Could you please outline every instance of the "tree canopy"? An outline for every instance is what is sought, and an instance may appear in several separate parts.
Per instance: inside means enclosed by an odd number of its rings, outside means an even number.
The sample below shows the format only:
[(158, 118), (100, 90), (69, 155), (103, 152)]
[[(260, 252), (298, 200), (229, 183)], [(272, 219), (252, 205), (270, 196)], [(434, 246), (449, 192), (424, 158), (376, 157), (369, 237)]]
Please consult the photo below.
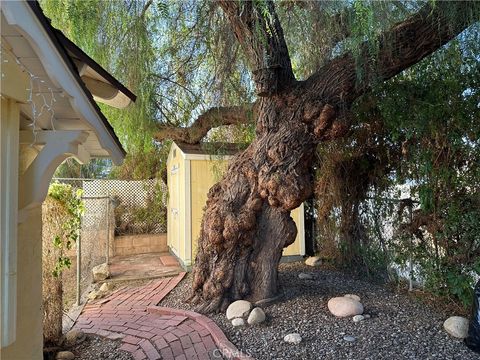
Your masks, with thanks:
[[(480, 55), (479, 2), (399, 1), (165, 1), (99, 1), (42, 0), (41, 5), (58, 28), (138, 95), (137, 103), (125, 112), (102, 107), (130, 154), (125, 166), (117, 171), (125, 176), (151, 177), (163, 170), (170, 140), (197, 143), (204, 140), (252, 142), (270, 131), (273, 137), (261, 145), (269, 148), (293, 136), (304, 137), (304, 144), (271, 150), (264, 158), (276, 163), (258, 183), (260, 198), (272, 207), (287, 211), (311, 192), (308, 184), (315, 180), (320, 248), (325, 254), (329, 243), (333, 244), (335, 255), (358, 267), (363, 264), (370, 271), (393, 260), (403, 264), (412, 259), (420, 265), (427, 285), (444, 295), (450, 294), (467, 304), (474, 275), (480, 273), (480, 239), (478, 233), (480, 163), (479, 84)], [(392, 206), (391, 199), (400, 199), (399, 188), (409, 187), (412, 213), (410, 221), (396, 214), (403, 205)], [(300, 111), (308, 131), (301, 135), (297, 122), (281, 128), (279, 117), (288, 115), (293, 119)], [(396, 216), (399, 223), (393, 225), (395, 234), (386, 234), (384, 223)], [(298, 170), (295, 155), (310, 164), (308, 169)], [(215, 246), (205, 247), (205, 254), (220, 250)], [(285, 161), (289, 163), (288, 171), (281, 173), (280, 168)], [(276, 96), (280, 99), (273, 105), (265, 105)], [(220, 291), (216, 284), (200, 285)], [(264, 168), (252, 166), (261, 177)], [(296, 186), (282, 191), (288, 181)], [(251, 154), (255, 161), (264, 155)], [(314, 153), (304, 157), (310, 147)], [(216, 271), (205, 267), (204, 273)]]

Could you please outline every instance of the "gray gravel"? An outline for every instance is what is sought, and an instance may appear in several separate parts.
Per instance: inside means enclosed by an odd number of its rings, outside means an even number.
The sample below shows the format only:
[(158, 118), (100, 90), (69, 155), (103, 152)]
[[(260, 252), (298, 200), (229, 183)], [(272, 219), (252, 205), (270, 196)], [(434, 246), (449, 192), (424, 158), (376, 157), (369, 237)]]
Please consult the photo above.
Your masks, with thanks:
[(132, 355), (128, 352), (119, 349), (121, 342), (97, 336), (88, 335), (86, 340), (80, 344), (66, 350), (70, 351), (75, 354), (75, 359), (84, 360), (133, 360)]
[[(411, 297), (395, 293), (381, 286), (354, 279), (350, 276), (336, 271), (308, 267), (301, 263), (280, 265), (280, 281), (285, 295), (280, 302), (264, 307), (268, 319), (264, 324), (251, 327), (233, 328), (224, 314), (209, 315), (239, 349), (258, 359), (349, 359), (389, 359), (446, 359), (479, 360), (478, 356), (469, 350), (463, 343), (448, 336), (443, 329), (444, 317), (440, 313)], [(348, 293), (360, 295), (366, 313), (372, 317), (355, 324), (350, 318), (339, 319), (330, 314), (327, 308), (327, 302), (331, 297), (344, 295)], [(159, 305), (194, 310), (184, 301), (190, 289), (191, 276), (187, 276)], [(299, 332), (304, 340), (298, 345), (288, 344), (283, 341), (285, 334)], [(297, 275), (301, 272), (311, 274), (313, 279), (299, 279)]]

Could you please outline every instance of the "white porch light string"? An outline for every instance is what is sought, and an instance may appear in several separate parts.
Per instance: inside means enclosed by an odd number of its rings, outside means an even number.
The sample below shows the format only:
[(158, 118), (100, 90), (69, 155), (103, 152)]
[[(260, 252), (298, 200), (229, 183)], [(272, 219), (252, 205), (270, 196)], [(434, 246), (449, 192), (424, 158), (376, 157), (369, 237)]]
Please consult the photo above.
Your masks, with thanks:
[[(33, 141), (29, 146), (33, 148), (37, 141), (37, 132), (39, 131), (37, 125), (37, 119), (44, 114), (45, 111), (50, 113), (50, 122), (53, 131), (56, 131), (54, 123), (54, 117), (55, 113), (53, 107), (54, 103), (57, 101), (53, 92), (53, 90), (50, 86), (46, 85), (46, 81), (40, 77), (33, 74), (12, 51), (5, 47), (2, 42), (1, 47), (1, 51), (10, 54), (15, 60), (16, 64), (20, 67), (22, 71), (28, 74), (30, 78), (30, 87), (26, 89), (28, 92), (28, 97), (27, 102), (29, 102), (32, 110), (32, 116), (31, 123), (27, 126), (32, 127)], [(41, 89), (42, 86), (48, 89), (50, 96), (49, 102)], [(36, 97), (40, 97), (43, 103), (40, 104), (40, 108), (38, 111), (38, 105), (35, 100), (34, 95)], [(3, 59), (3, 63), (8, 63), (9, 59)], [(37, 92), (34, 92), (35, 83), (37, 86)], [(2, 71), (1, 76), (3, 80), (5, 75)]]

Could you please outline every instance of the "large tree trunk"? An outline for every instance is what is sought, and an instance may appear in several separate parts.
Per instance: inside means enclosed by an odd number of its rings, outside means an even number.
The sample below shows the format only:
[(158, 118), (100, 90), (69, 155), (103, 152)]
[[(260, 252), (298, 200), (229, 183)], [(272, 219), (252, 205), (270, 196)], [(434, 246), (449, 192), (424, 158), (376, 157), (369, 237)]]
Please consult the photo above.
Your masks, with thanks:
[[(363, 66), (358, 64), (350, 53), (333, 60), (304, 82), (297, 82), (294, 78), (283, 33), (272, 2), (263, 3), (220, 0), (220, 5), (226, 13), (250, 63), (259, 98), (254, 106), (257, 119), (256, 139), (245, 151), (235, 157), (222, 181), (210, 189), (202, 222), (198, 251), (193, 272), (193, 293), (191, 299), (199, 305), (199, 310), (207, 312), (225, 309), (230, 302), (239, 299), (247, 299), (255, 302), (275, 297), (278, 293), (277, 268), (284, 248), (294, 242), (296, 229), (290, 213), (312, 194), (312, 181), (309, 170), (313, 161), (313, 153), (318, 142), (346, 135), (349, 129), (349, 110), (352, 102), (368, 89), (372, 82), (389, 78), (428, 55), (451, 39), (472, 22), (474, 18), (461, 23), (449, 24), (447, 14), (453, 6), (459, 11), (469, 13), (472, 3), (438, 3), (434, 9), (428, 6), (380, 36), (378, 59), (376, 63), (369, 62), (368, 45), (361, 46), (361, 53), (365, 58)], [(207, 117), (191, 128), (200, 133), (206, 132), (213, 124)], [(240, 121), (229, 110), (221, 109), (228, 117), (227, 123)], [(356, 73), (359, 65), (364, 76), (360, 80)], [(180, 134), (182, 138), (191, 139), (189, 132)], [(263, 16), (266, 10), (272, 16)]]
[(205, 312), (223, 308), (230, 302), (237, 299), (246, 299), (257, 301), (275, 297), (278, 291), (277, 270), (283, 248), (293, 243), (297, 233), (295, 224), (290, 216), (290, 211), (298, 206), (311, 194), (312, 188), (309, 169), (312, 160), (313, 140), (307, 125), (298, 120), (298, 115), (289, 106), (284, 97), (261, 99), (257, 129), (257, 138), (247, 149), (233, 160), (224, 179), (210, 190), (201, 229), (198, 254), (195, 261), (193, 286), (195, 300), (200, 301)]

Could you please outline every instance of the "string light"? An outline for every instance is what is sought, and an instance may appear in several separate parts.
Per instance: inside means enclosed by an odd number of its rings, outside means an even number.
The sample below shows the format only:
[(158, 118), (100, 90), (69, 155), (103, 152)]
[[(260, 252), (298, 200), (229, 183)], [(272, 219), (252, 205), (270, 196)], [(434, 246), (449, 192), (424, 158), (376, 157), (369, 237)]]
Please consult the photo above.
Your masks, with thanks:
[[(12, 51), (8, 49), (1, 43), (1, 52), (7, 53), (14, 58), (16, 63), (20, 68), (21, 70), (29, 75), (30, 83), (30, 87), (26, 89), (28, 92), (28, 97), (27, 102), (30, 104), (32, 112), (32, 117), (31, 122), (28, 126), (32, 128), (33, 138), (33, 142), (28, 146), (33, 147), (37, 141), (37, 134), (39, 130), (37, 125), (37, 121), (44, 113), (48, 112), (50, 115), (50, 122), (52, 130), (56, 131), (54, 123), (54, 117), (55, 113), (53, 108), (54, 104), (57, 100), (51, 87), (47, 85), (47, 82), (39, 76), (33, 74)], [(50, 99), (48, 101), (42, 88), (48, 90)], [(37, 104), (36, 98), (40, 98), (43, 103)], [(2, 71), (1, 75), (2, 79), (6, 76)], [(9, 59), (3, 59), (3, 62), (8, 63)], [(35, 84), (37, 88), (37, 92), (35, 92)]]

